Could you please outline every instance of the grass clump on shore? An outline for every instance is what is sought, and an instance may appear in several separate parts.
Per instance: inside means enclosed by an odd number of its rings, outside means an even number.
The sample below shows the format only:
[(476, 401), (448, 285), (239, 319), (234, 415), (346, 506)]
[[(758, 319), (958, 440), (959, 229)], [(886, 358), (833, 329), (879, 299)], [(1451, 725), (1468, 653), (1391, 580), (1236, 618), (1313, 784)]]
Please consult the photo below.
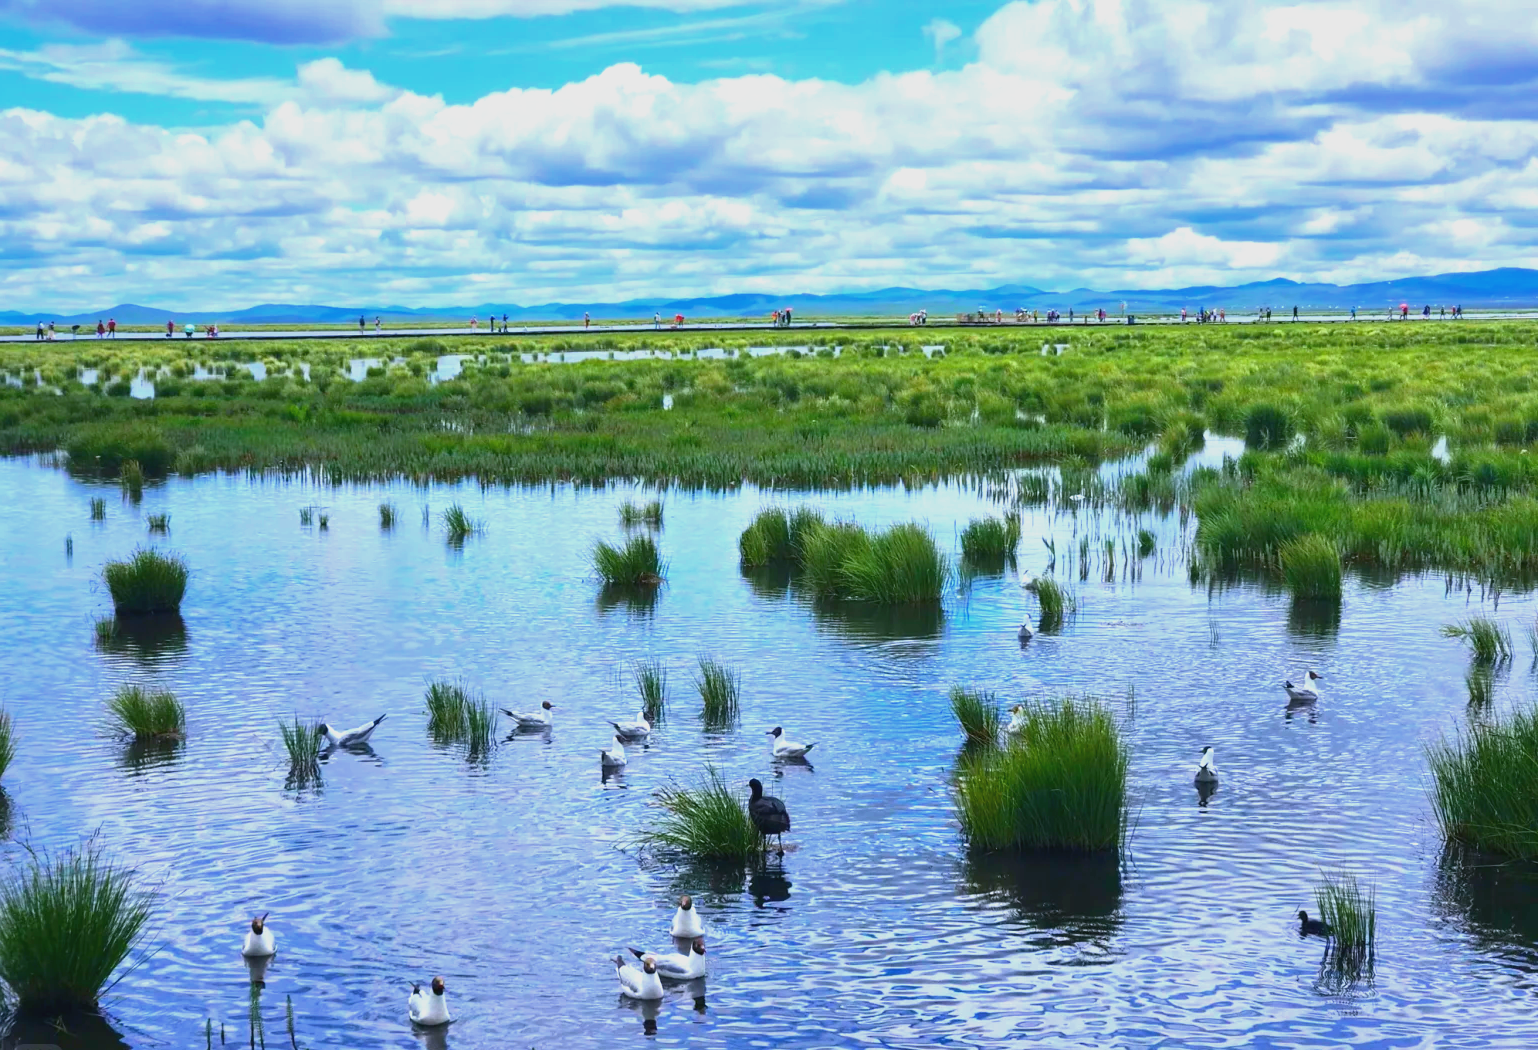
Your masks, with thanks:
[(725, 726), (733, 724), (738, 719), (741, 679), (738, 672), (711, 658), (700, 658), (696, 686), (703, 703), (702, 717), (708, 726)]
[(997, 744), (1002, 723), (1001, 715), (994, 692), (956, 686), (951, 689), (950, 698), (952, 711), (965, 734), (968, 743), (992, 746)]
[(656, 659), (635, 662), (632, 666), (632, 673), (640, 698), (640, 709), (648, 722), (659, 724), (666, 721), (667, 672), (663, 663)]
[(1443, 636), (1462, 640), (1469, 647), (1476, 663), (1491, 664), (1504, 662), (1512, 656), (1512, 641), (1508, 630), (1491, 618), (1479, 616), (1460, 624), (1447, 624), (1440, 629)]
[(0, 977), (15, 997), (19, 1014), (57, 1016), (94, 1009), (118, 967), (139, 942), (151, 912), (148, 899), (137, 890), (135, 872), (108, 862), (97, 848), (88, 847), (52, 855), (31, 851), (20, 871), (0, 886)]
[(150, 548), (140, 548), (127, 561), (109, 561), (103, 569), (102, 576), (119, 616), (154, 615), (178, 612), (190, 572), (185, 562), (179, 555), (162, 553)]
[(964, 761), (956, 785), (958, 811), (964, 833), (972, 847), (984, 850), (1053, 850), (1089, 852), (1119, 848), (1129, 822), (1126, 797), (1128, 754), (1112, 715), (1105, 706), (1091, 699), (1065, 699), (1057, 704), (1027, 704), (1025, 726), (1007, 748), (985, 751)]
[(450, 505), (441, 515), (450, 543), (461, 543), (468, 537), (481, 531), (481, 524), (469, 516), (460, 504), (455, 503)]
[(1445, 839), (1480, 850), (1528, 861), (1538, 860), (1538, 709), (1528, 709), (1498, 721), (1476, 723), (1453, 740), (1444, 739), (1427, 747), (1433, 810)]
[(1076, 609), (1076, 601), (1072, 594), (1052, 576), (1044, 576), (1036, 579), (1036, 587), (1035, 591), (1039, 605), (1038, 627), (1041, 631), (1048, 632), (1059, 630)]
[(393, 503), (383, 502), (378, 507), (380, 526), (381, 530), (388, 531), (393, 529), (397, 518), (397, 508)]
[(1327, 537), (1317, 534), (1310, 534), (1284, 544), (1279, 550), (1279, 562), (1288, 588), (1294, 598), (1313, 601), (1339, 601), (1342, 595), (1342, 563), (1338, 547)]
[(1015, 556), (1020, 538), (1020, 524), (1018, 516), (1010, 516), (1006, 518), (992, 517), (972, 520), (962, 532), (960, 540), (963, 557), (974, 562), (994, 562)]
[(627, 527), (643, 525), (654, 529), (661, 528), (663, 519), (663, 507), (661, 501), (655, 500), (640, 504), (627, 500), (619, 507), (619, 516), (622, 524)]
[(642, 833), (642, 842), (648, 846), (673, 851), (700, 859), (747, 861), (762, 851), (760, 836), (749, 818), (743, 803), (714, 767), (710, 767), (700, 785), (690, 788), (673, 785), (659, 790), (655, 797), (665, 812), (654, 828)]
[(648, 586), (660, 584), (665, 579), (667, 568), (655, 541), (650, 535), (643, 534), (630, 537), (621, 547), (602, 541), (596, 542), (591, 555), (593, 569), (606, 586)]
[(183, 737), (185, 733), (185, 708), (173, 692), (162, 690), (150, 690), (138, 685), (123, 685), (108, 703), (108, 708), (114, 730), (120, 735), (134, 738), (141, 741)]

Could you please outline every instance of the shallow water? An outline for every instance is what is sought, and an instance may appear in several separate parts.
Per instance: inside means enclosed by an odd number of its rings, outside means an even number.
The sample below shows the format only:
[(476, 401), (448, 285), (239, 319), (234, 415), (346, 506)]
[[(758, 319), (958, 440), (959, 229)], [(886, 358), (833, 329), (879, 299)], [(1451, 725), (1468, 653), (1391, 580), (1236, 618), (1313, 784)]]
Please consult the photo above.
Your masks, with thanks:
[[(604, 598), (586, 570), (591, 541), (621, 535), (615, 509), (631, 490), (343, 487), (214, 475), (150, 486), (136, 508), (108, 488), (29, 461), (0, 460), (1, 698), (15, 719), (20, 753), (4, 780), (12, 863), (25, 843), (66, 847), (90, 835), (143, 870), (161, 896), (149, 956), (107, 999), (111, 1032), (86, 1033), (82, 1046), (202, 1046), (205, 1020), (247, 1046), (249, 977), (237, 948), (250, 914), (270, 910), (280, 946), (260, 1001), (275, 1046), (292, 996), (300, 1044), (312, 1047), (600, 1047), (639, 1041), (695, 1046), (1488, 1046), (1538, 1043), (1533, 993), (1538, 912), (1528, 872), (1445, 863), (1425, 797), (1422, 744), (1465, 719), (1464, 653), (1436, 629), (1481, 604), (1438, 578), (1349, 583), (1338, 627), (1292, 614), (1285, 597), (1248, 584), (1211, 595), (1187, 584), (1175, 521), (1027, 512), (1021, 558), (1040, 572), (1046, 534), (1071, 551), (1079, 533), (1155, 531), (1159, 550), (1137, 574), (1096, 564), (1077, 588), (1080, 614), (1062, 633), (1018, 646), (1014, 631), (1029, 603), (1012, 577), (981, 577), (938, 618), (830, 613), (737, 570), (736, 535), (769, 495), (669, 493), (661, 541), (671, 578), (649, 610)], [(955, 682), (990, 686), (1005, 700), (1090, 690), (1128, 713), (1137, 826), (1122, 861), (967, 859), (947, 787), (959, 744), (945, 695)], [(794, 815), (786, 857), (750, 874), (667, 867), (634, 850), (657, 788), (710, 763), (738, 784), (759, 775)], [(166, 539), (194, 568), (181, 630), (97, 649), (91, 622), (110, 605), (96, 578), (103, 561), (145, 542), (148, 513), (172, 515)], [(1320, 979), (1321, 944), (1298, 939), (1294, 919), (1323, 866), (1376, 880), (1380, 931), (1374, 981), (1341, 992)], [(506, 707), (558, 706), (551, 736), (507, 740), (483, 763), (429, 741), (421, 708), (426, 679), (459, 675)], [(695, 892), (708, 927), (710, 977), (645, 1010), (619, 1001), (610, 958), (626, 945), (661, 946), (676, 893)], [(129, 680), (163, 682), (188, 704), (189, 740), (167, 753), (132, 753), (100, 730), (105, 696)], [(599, 777), (604, 721), (635, 709), (625, 667), (638, 656), (661, 656), (672, 670), (669, 722), (620, 777)], [(953, 486), (807, 497), (866, 524), (925, 520), (946, 545), (988, 502), (966, 488)], [(317, 789), (291, 789), (275, 723), (295, 713), (352, 725), (388, 711), (370, 754), (330, 756)], [(723, 657), (744, 675), (742, 719), (736, 732), (703, 733), (690, 679), (698, 654)], [(444, 974), (458, 1019), (447, 1033), (415, 1036), (404, 1019), (408, 982)], [(812, 767), (772, 768), (764, 732), (776, 725), (818, 743)], [(1279, 682), (1311, 665), (1326, 677), (1316, 710), (1288, 712)], [(486, 526), (459, 549), (449, 547), (435, 515), (455, 499)], [(1224, 782), (1205, 806), (1190, 783), (1196, 755), (1213, 744)], [(1526, 652), (1497, 685), (1497, 707), (1532, 699)], [(1514, 624), (1533, 620), (1531, 597), (1505, 598), (1498, 612)], [(326, 507), (328, 531), (301, 528), (298, 507)], [(394, 532), (380, 532), (376, 505), (389, 498), (401, 511)], [(108, 496), (107, 521), (89, 522), (88, 498)]]

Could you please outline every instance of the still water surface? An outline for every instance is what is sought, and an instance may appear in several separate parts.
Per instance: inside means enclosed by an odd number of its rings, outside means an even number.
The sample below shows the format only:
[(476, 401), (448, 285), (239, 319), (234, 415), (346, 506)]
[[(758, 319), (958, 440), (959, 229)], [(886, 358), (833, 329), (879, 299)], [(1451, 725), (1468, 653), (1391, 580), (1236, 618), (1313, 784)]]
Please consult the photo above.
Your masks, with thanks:
[[(1481, 599), (1432, 578), (1349, 584), (1338, 631), (1290, 618), (1287, 598), (1249, 585), (1211, 595), (1186, 581), (1176, 520), (1147, 519), (1160, 544), (1140, 572), (1076, 581), (1080, 614), (1062, 633), (1018, 646), (1014, 629), (1033, 606), (1011, 576), (980, 578), (936, 620), (830, 614), (737, 569), (736, 536), (770, 494), (669, 494), (661, 543), (672, 573), (651, 610), (603, 599), (586, 566), (592, 540), (621, 535), (615, 510), (630, 490), (314, 487), (302, 482), (211, 475), (148, 487), (141, 506), (34, 461), (0, 460), (0, 699), (16, 720), (20, 754), (5, 778), (9, 861), (28, 843), (67, 847), (94, 833), (159, 887), (151, 954), (107, 999), (111, 1029), (75, 1046), (201, 1047), (207, 1018), (237, 1047), (249, 1044), (249, 975), (237, 951), (249, 915), (270, 909), (279, 947), (260, 1000), (270, 1043), (284, 1044), (284, 999), (292, 997), (302, 1047), (366, 1047), (833, 1046), (1538, 1046), (1534, 994), (1538, 909), (1528, 872), (1445, 861), (1426, 801), (1422, 745), (1465, 721), (1464, 654), (1436, 628), (1479, 607)], [(968, 860), (947, 787), (959, 745), (946, 694), (956, 682), (989, 686), (1006, 702), (1073, 691), (1105, 695), (1128, 715), (1137, 827), (1122, 861)], [(794, 815), (788, 855), (755, 872), (730, 874), (662, 865), (635, 850), (657, 788), (711, 763), (738, 784), (759, 775)], [(101, 564), (145, 541), (149, 513), (171, 514), (169, 538), (196, 570), (184, 606), (185, 634), (101, 651), (91, 625), (110, 605), (97, 579)], [(1375, 980), (1340, 994), (1320, 981), (1322, 946), (1295, 933), (1321, 867), (1342, 867), (1377, 881), (1380, 930)], [(506, 707), (558, 706), (552, 735), (507, 740), (483, 763), (430, 742), (420, 701), (426, 680), (459, 675)], [(625, 946), (661, 947), (677, 893), (695, 892), (708, 927), (709, 979), (644, 1009), (618, 999), (611, 957)], [(828, 511), (874, 525), (918, 518), (952, 547), (958, 527), (992, 506), (967, 487), (808, 495)], [(102, 731), (104, 698), (127, 680), (168, 686), (188, 705), (189, 740), (169, 753), (134, 754)], [(634, 711), (628, 662), (660, 656), (672, 670), (670, 719), (620, 777), (600, 778), (605, 721)], [(291, 790), (276, 722), (297, 713), (349, 726), (388, 712), (370, 754), (329, 757), (319, 789)], [(690, 677), (699, 654), (720, 656), (743, 672), (744, 700), (736, 732), (704, 733)], [(1116, 521), (1027, 511), (1021, 560), (1040, 572), (1049, 534), (1061, 552)], [(444, 974), (458, 1019), (446, 1033), (414, 1034), (404, 1018), (409, 981)], [(1327, 678), (1317, 710), (1288, 713), (1279, 682), (1312, 666)], [(818, 741), (813, 767), (773, 769), (765, 730)], [(459, 550), (449, 547), (435, 516), (456, 499), (486, 527)], [(1224, 782), (1204, 807), (1190, 781), (1197, 754), (1213, 744)], [(1497, 707), (1532, 699), (1526, 652), (1497, 685)], [(1533, 619), (1531, 598), (1507, 596), (1498, 611), (1515, 625)], [(301, 529), (299, 507), (326, 507), (329, 531)], [(388, 498), (401, 510), (394, 532), (380, 532), (376, 506)], [(88, 521), (89, 497), (108, 496), (107, 521)]]

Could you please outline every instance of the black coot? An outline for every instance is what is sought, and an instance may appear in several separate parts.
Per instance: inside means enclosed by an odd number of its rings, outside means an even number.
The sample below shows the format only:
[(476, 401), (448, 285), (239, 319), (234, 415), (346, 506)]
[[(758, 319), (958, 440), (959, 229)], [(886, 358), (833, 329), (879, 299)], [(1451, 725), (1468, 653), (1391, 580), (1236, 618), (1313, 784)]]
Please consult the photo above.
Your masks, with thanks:
[(748, 805), (748, 812), (750, 819), (761, 835), (767, 837), (771, 835), (776, 836), (779, 847), (778, 852), (783, 855), (783, 845), (779, 838), (783, 833), (791, 829), (791, 821), (783, 802), (776, 798), (764, 796), (762, 783), (755, 778), (749, 781), (751, 795)]

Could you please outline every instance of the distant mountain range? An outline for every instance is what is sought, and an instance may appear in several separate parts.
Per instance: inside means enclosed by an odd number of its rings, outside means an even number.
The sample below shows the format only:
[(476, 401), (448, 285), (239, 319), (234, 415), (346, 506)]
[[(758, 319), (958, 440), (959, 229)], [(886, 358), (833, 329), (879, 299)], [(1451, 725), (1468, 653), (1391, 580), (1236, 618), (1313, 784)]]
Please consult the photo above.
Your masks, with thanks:
[(1444, 274), (1345, 286), (1278, 279), (1229, 287), (1201, 286), (1162, 290), (1135, 289), (1102, 291), (1083, 288), (1054, 292), (1019, 284), (972, 290), (928, 290), (900, 287), (858, 292), (789, 295), (739, 294), (687, 299), (637, 299), (620, 302), (552, 303), (524, 306), (508, 303), (419, 308), (373, 305), (346, 306), (265, 304), (243, 309), (171, 310), (128, 303), (67, 316), (0, 310), (0, 325), (32, 325), (40, 321), (94, 326), (97, 320), (111, 317), (125, 325), (160, 325), (168, 321), (238, 325), (351, 324), (360, 316), (402, 322), (506, 315), (517, 322), (574, 320), (589, 312), (595, 319), (646, 318), (659, 311), (665, 318), (680, 313), (696, 320), (712, 317), (760, 317), (788, 305), (798, 317), (841, 316), (903, 316), (923, 308), (938, 316), (982, 309), (1091, 310), (1102, 307), (1116, 313), (1124, 301), (1130, 313), (1164, 313), (1220, 307), (1236, 314), (1269, 305), (1278, 313), (1289, 312), (1294, 305), (1305, 311), (1359, 309), (1375, 313), (1399, 304), (1488, 308), (1538, 307), (1538, 269), (1504, 268), (1477, 272)]

